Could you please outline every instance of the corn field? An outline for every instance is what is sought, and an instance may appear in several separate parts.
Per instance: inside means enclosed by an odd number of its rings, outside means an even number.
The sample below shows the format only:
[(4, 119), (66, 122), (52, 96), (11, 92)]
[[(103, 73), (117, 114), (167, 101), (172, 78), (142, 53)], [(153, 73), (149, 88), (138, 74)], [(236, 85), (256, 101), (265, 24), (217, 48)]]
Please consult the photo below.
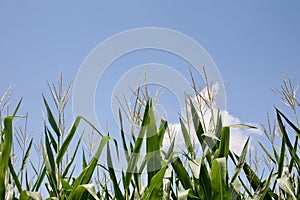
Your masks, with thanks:
[[(216, 100), (210, 91), (208, 96), (201, 95), (193, 81), (191, 85), (195, 92), (194, 96), (186, 96), (186, 116), (180, 116), (178, 120), (185, 146), (181, 151), (175, 150), (175, 137), (169, 137), (169, 145), (166, 150), (163, 146), (163, 142), (171, 133), (167, 120), (158, 118), (155, 112), (155, 100), (147, 94), (147, 88), (140, 87), (135, 93), (136, 98), (132, 108), (128, 106), (120, 106), (119, 116), (120, 134), (121, 142), (116, 139), (108, 133), (99, 132), (84, 116), (77, 116), (72, 123), (67, 124), (65, 120), (65, 109), (71, 92), (72, 84), (63, 92), (62, 77), (57, 87), (49, 85), (50, 94), (54, 103), (52, 108), (47, 97), (42, 96), (44, 107), (44, 119), (42, 139), (38, 142), (27, 136), (26, 129), (18, 129), (14, 126), (16, 121), (23, 121), (26, 127), (27, 114), (19, 113), (19, 109), (22, 105), (22, 98), (12, 110), (10, 102), (11, 88), (4, 94), (0, 102), (0, 152), (0, 199), (36, 199), (116, 199), (120, 200), (139, 199), (291, 199), (300, 199), (300, 172), (299, 145), (300, 128), (297, 116), (297, 110), (300, 104), (296, 97), (296, 87), (294, 83), (285, 77), (281, 89), (273, 90), (291, 110), (294, 116), (288, 116), (275, 107), (274, 110), (276, 122), (273, 130), (269, 120), (264, 129), (265, 135), (270, 143), (271, 149), (267, 149), (263, 144), (259, 143), (258, 147), (264, 152), (263, 158), (269, 161), (267, 167), (262, 163), (259, 168), (264, 170), (257, 170), (248, 158), (250, 153), (249, 143), (250, 137), (245, 143), (240, 154), (233, 152), (229, 145), (232, 128), (238, 128), (252, 129), (257, 127), (241, 124), (229, 126), (223, 126), (221, 114), (214, 107)], [(102, 138), (93, 151), (89, 152), (83, 147), (81, 138), (77, 139), (79, 126), (83, 122), (92, 128), (94, 133)], [(125, 154), (126, 169), (119, 171), (115, 169), (113, 160), (119, 158), (112, 155), (112, 151)], [(131, 132), (130, 139), (126, 138), (123, 123), (124, 117), (128, 117), (134, 126), (130, 127)], [(208, 125), (203, 118), (204, 112), (210, 112), (211, 118)], [(99, 159), (102, 154), (106, 154), (106, 164), (100, 164)], [(40, 157), (40, 165), (35, 164), (36, 157), (33, 153), (34, 149)], [(193, 129), (196, 134), (196, 141), (191, 140), (190, 133)], [(274, 137), (281, 142), (279, 146), (274, 141)], [(209, 92), (211, 87), (208, 82), (206, 87)], [(23, 151), (15, 151), (18, 147)], [(123, 150), (118, 152), (119, 147)]]

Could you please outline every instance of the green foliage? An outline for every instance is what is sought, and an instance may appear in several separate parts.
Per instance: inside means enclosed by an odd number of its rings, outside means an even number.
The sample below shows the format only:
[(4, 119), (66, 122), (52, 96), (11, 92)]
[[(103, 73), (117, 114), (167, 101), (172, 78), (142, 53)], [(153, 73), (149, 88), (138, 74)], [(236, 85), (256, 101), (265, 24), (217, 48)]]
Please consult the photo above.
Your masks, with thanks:
[[(294, 114), (296, 123), (275, 107), (278, 132), (279, 146), (270, 138), (271, 150), (259, 143), (265, 158), (271, 163), (266, 174), (256, 170), (247, 158), (250, 143), (248, 138), (239, 156), (230, 149), (231, 128), (256, 128), (251, 126), (241, 124), (226, 126), (222, 125), (222, 117), (215, 107), (213, 93), (208, 83), (206, 88), (208, 97), (195, 90), (195, 98), (188, 97), (186, 116), (179, 116), (179, 123), (185, 148), (180, 152), (176, 152), (175, 141), (176, 134), (170, 137), (171, 133), (166, 120), (157, 118), (155, 111), (155, 104), (148, 95), (147, 87), (144, 95), (141, 87), (138, 88), (133, 109), (127, 106), (129, 113), (125, 113), (135, 126), (131, 126), (129, 139), (125, 137), (122, 114), (119, 110), (121, 144), (125, 157), (126, 170), (119, 172), (115, 167), (113, 160), (119, 158), (118, 142), (109, 135), (105, 136), (96, 129), (88, 120), (81, 116), (77, 116), (67, 132), (64, 117), (64, 112), (71, 89), (71, 83), (64, 94), (62, 90), (62, 77), (59, 82), (58, 91), (53, 87), (49, 86), (56, 110), (52, 109), (45, 96), (42, 96), (46, 112), (44, 122), (44, 134), (40, 144), (43, 162), (40, 167), (35, 166), (30, 159), (32, 148), (34, 144), (33, 138), (23, 143), (17, 138), (18, 143), (22, 144), (23, 150), (19, 172), (15, 167), (13, 150), (14, 128), (13, 122), (17, 115), (22, 99), (18, 103), (12, 115), (8, 115), (3, 118), (0, 109), (0, 197), (6, 199), (42, 199), (41, 190), (46, 187), (47, 194), (43, 194), (48, 199), (118, 199), (122, 200), (137, 199), (300, 199), (300, 171), (299, 142), (300, 131), (296, 112), (299, 105), (294, 92), (295, 88), (290, 81), (285, 80), (282, 92), (275, 90), (292, 110)], [(87, 153), (84, 149), (80, 157), (78, 149), (82, 146), (81, 138), (76, 141), (75, 136), (82, 121), (89, 124), (96, 133), (100, 135), (101, 139), (90, 160), (86, 158)], [(106, 155), (107, 161), (106, 165), (99, 164), (99, 158), (106, 146)], [(114, 142), (117, 152), (117, 158), (112, 157), (110, 141)], [(34, 172), (34, 177), (28, 178), (27, 167), (30, 162)], [(163, 145), (167, 134), (169, 138), (169, 147), (165, 150)], [(97, 181), (98, 172), (104, 173), (104, 181)], [(207, 125), (204, 119), (204, 113), (210, 113), (210, 119)], [(195, 138), (190, 136), (194, 130)], [(76, 166), (78, 160), (83, 161)], [(229, 166), (233, 168), (230, 174)], [(193, 81), (193, 88), (196, 88)]]

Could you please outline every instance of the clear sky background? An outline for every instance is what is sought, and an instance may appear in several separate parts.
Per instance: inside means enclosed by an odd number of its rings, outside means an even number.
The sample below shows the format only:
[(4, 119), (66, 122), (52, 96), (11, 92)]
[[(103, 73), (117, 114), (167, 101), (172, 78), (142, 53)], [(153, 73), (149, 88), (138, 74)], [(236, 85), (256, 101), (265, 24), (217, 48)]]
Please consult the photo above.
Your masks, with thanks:
[[(110, 36), (129, 29), (153, 26), (174, 29), (191, 37), (205, 48), (217, 65), (225, 84), (230, 82), (226, 93), (228, 111), (242, 122), (251, 122), (264, 123), (266, 119), (266, 112), (274, 113), (273, 105), (277, 105), (285, 110), (278, 97), (271, 92), (269, 88), (279, 88), (282, 82), (282, 69), (299, 84), (300, 73), (300, 1), (283, 2), (275, 1), (250, 1), (246, 2), (236, 1), (213, 2), (207, 1), (181, 1), (167, 0), (165, 1), (88, 1), (83, 2), (67, 1), (0, 1), (0, 94), (4, 92), (11, 84), (16, 86), (13, 95), (13, 104), (23, 95), (24, 99), (20, 113), (29, 112), (29, 126), (34, 136), (40, 135), (42, 128), (41, 110), (44, 110), (41, 96), (42, 92), (51, 97), (45, 81), (54, 82), (58, 80), (60, 70), (63, 71), (65, 83), (75, 79), (77, 71), (85, 58), (94, 47)], [(66, 109), (71, 110), (71, 105)]]

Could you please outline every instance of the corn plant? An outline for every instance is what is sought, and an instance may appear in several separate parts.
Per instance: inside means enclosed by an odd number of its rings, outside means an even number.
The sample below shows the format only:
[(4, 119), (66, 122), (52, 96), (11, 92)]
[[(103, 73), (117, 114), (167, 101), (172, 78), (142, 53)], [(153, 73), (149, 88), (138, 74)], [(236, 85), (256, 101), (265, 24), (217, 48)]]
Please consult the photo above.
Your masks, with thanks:
[[(120, 131), (127, 164), (127, 170), (122, 172), (122, 178), (118, 178), (114, 169), (109, 150), (107, 156), (108, 170), (114, 189), (114, 193), (107, 195), (117, 199), (217, 199), (221, 198), (226, 199), (231, 199), (230, 183), (228, 181), (227, 162), (229, 155), (229, 143), (230, 131), (229, 127), (222, 127), (221, 116), (217, 113), (217, 123), (211, 123), (209, 130), (211, 134), (207, 134), (202, 125), (201, 119), (192, 101), (188, 105), (192, 116), (192, 120), (199, 143), (202, 147), (204, 157), (200, 158), (196, 158), (197, 153), (194, 149), (190, 140), (190, 136), (182, 118), (180, 118), (181, 129), (188, 152), (184, 157), (188, 159), (188, 166), (185, 165), (180, 154), (174, 152), (174, 136), (171, 140), (169, 149), (165, 153), (162, 149), (162, 144), (165, 134), (168, 130), (168, 126), (166, 120), (161, 120), (159, 128), (156, 125), (159, 120), (156, 119), (152, 103), (149, 99), (147, 85), (144, 92), (139, 86), (135, 94), (136, 97), (133, 109), (125, 116), (130, 116), (131, 122), (140, 123), (138, 137), (132, 134), (127, 142), (124, 135), (121, 110), (119, 113), (121, 129)], [(142, 149), (142, 145), (145, 145), (146, 154), (141, 165), (137, 165)], [(142, 172), (147, 169), (147, 184), (142, 186)], [(210, 96), (206, 103), (212, 108), (214, 99)], [(212, 112), (211, 122), (215, 120), (213, 110)], [(123, 182), (123, 188), (119, 187)], [(204, 96), (201, 96), (202, 101)]]
[[(299, 134), (300, 136), (297, 114), (297, 108), (300, 105), (296, 98), (296, 87), (292, 81), (286, 79), (285, 73), (284, 75), (284, 84), (281, 88), (281, 90), (272, 90), (278, 95), (284, 103), (290, 107), (294, 115), (296, 123), (292, 123), (292, 121), (278, 109), (275, 107), (277, 127), (275, 124), (272, 130), (268, 114), (268, 130), (263, 126), (265, 133), (271, 144), (272, 149), (270, 151), (265, 148), (263, 144), (259, 143), (260, 146), (265, 154), (266, 160), (267, 158), (270, 162), (267, 167), (272, 170), (267, 177), (263, 179), (257, 172), (250, 167), (250, 164), (245, 162), (244, 156), (232, 155), (234, 161), (236, 158), (238, 161), (237, 168), (241, 169), (242, 168), (250, 185), (250, 187), (246, 185), (245, 180), (239, 179), (249, 199), (300, 199), (299, 178)], [(277, 147), (274, 141), (277, 133), (281, 143), (279, 147)], [(244, 148), (242, 155), (244, 155), (245, 150)]]
[[(0, 145), (1, 149), (0, 156), (0, 164), (1, 162), (0, 169), (0, 196), (7, 199), (12, 199), (14, 195), (14, 189), (9, 179), (11, 160), (11, 153), (13, 142), (13, 126), (12, 124), (19, 106), (18, 105), (14, 113), (10, 116), (6, 116), (3, 121), (3, 123), (1, 119), (1, 132)], [(21, 101), (20, 100), (19, 104), (21, 103)]]
[[(18, 178), (21, 176), (27, 162), (32, 143), (32, 140), (28, 147), (24, 152), (21, 163), (21, 168), (18, 174), (15, 171), (13, 164), (13, 157), (12, 153), (14, 132), (13, 121), (16, 118), (23, 118), (23, 116), (17, 116), (17, 111), (19, 110), (22, 100), (19, 101), (12, 115), (9, 115), (8, 112), (4, 118), (2, 116), (2, 111), (8, 110), (9, 100), (12, 90), (10, 87), (7, 92), (3, 96), (0, 101), (0, 105), (3, 105), (0, 111), (0, 130), (1, 134), (0, 139), (0, 164), (1, 162), (0, 169), (0, 197), (7, 200), (14, 199), (18, 196), (24, 200), (25, 195), (27, 197), (37, 198), (41, 199), (40, 195), (37, 193), (29, 191), (28, 181), (28, 177), (26, 175), (27, 190), (22, 188), (22, 179)], [(15, 190), (16, 187), (17, 193)]]
[(63, 165), (63, 161), (65, 157), (76, 132), (79, 124), (82, 120), (94, 127), (90, 122), (81, 116), (78, 116), (74, 121), (70, 129), (67, 133), (64, 132), (65, 128), (64, 117), (64, 111), (71, 88), (71, 83), (65, 93), (62, 92), (62, 75), (59, 82), (59, 90), (57, 91), (53, 85), (53, 88), (49, 87), (57, 110), (58, 116), (56, 120), (45, 97), (43, 95), (43, 99), (46, 109), (46, 116), (49, 126), (45, 122), (44, 127), (44, 135), (45, 141), (41, 144), (43, 152), (43, 156), (45, 165), (44, 169), (46, 173), (47, 181), (46, 186), (50, 199), (99, 199), (96, 193), (95, 188), (91, 181), (92, 176), (95, 170), (100, 156), (103, 149), (110, 137), (108, 136), (104, 136), (96, 129), (95, 129), (102, 137), (99, 145), (93, 157), (89, 163), (85, 163), (83, 169), (78, 176), (74, 176), (75, 165), (73, 166), (80, 143), (80, 139), (79, 139), (69, 160), (66, 159), (66, 166)]
[[(300, 199), (300, 180), (299, 137), (300, 133), (297, 113), (297, 109), (300, 105), (296, 97), (296, 85), (284, 76), (284, 84), (280, 90), (273, 90), (293, 112), (295, 122), (277, 108), (275, 108), (276, 123), (272, 135), (266, 134), (271, 144), (271, 150), (267, 150), (263, 144), (259, 144), (265, 154), (265, 158), (270, 161), (267, 174), (262, 175), (246, 160), (249, 153), (249, 137), (239, 155), (230, 150), (229, 144), (232, 128), (256, 128), (242, 124), (223, 126), (222, 117), (216, 106), (216, 92), (205, 76), (206, 86), (204, 90), (197, 88), (192, 76), (193, 96), (186, 96), (186, 116), (179, 116), (179, 123), (185, 147), (182, 151), (176, 153), (175, 142), (175, 136), (168, 126), (167, 120), (163, 119), (155, 112), (155, 105), (158, 99), (151, 100), (147, 87), (139, 87), (134, 93), (136, 98), (132, 108), (126, 100), (125, 106), (121, 105), (119, 115), (121, 140), (127, 168), (119, 173), (114, 166), (114, 160), (119, 158), (118, 142), (110, 136), (105, 136), (101, 133), (84, 117), (78, 116), (67, 131), (68, 126), (65, 122), (65, 111), (72, 84), (63, 93), (62, 74), (57, 88), (53, 85), (48, 84), (55, 108), (53, 110), (43, 94), (42, 99), (45, 106), (45, 110), (43, 139), (40, 144), (42, 150), (43, 164), (38, 168), (30, 161), (30, 153), (34, 142), (30, 138), (26, 144), (26, 128), (15, 130), (13, 122), (21, 104), (22, 98), (11, 116), (7, 110), (11, 88), (0, 100), (0, 151), (0, 199), (42, 199), (41, 189), (44, 185), (48, 194), (42, 194), (48, 199), (149, 199)], [(102, 137), (91, 159), (86, 159), (84, 150), (80, 158), (78, 153), (81, 146), (81, 137), (76, 142), (75, 135), (82, 120), (93, 128), (94, 132)], [(13, 147), (15, 138), (22, 150), (20, 158), (20, 168), (16, 170), (15, 158)], [(124, 116), (128, 118), (131, 124), (129, 138), (125, 138)], [(106, 157), (106, 165), (99, 164), (99, 158), (105, 146), (107, 146)], [(112, 157), (112, 146), (108, 141), (113, 141), (117, 151), (117, 158)], [(163, 142), (168, 134), (170, 145), (167, 149), (163, 149)], [(34, 171), (34, 177), (28, 177), (28, 162)], [(99, 173), (104, 173), (104, 181), (94, 181)], [(275, 136), (280, 140), (279, 148), (274, 141)], [(229, 173), (229, 163), (233, 164), (233, 173)], [(82, 171), (76, 164), (81, 158)], [(195, 132), (195, 141), (190, 135)], [(210, 116), (210, 120), (205, 120), (206, 115)], [(3, 110), (7, 112), (3, 118)], [(27, 121), (27, 115), (23, 118)]]
[[(56, 120), (44, 95), (43, 99), (46, 109), (46, 118), (44, 122), (44, 141), (40, 144), (42, 148), (43, 162), (41, 169), (36, 168), (32, 165), (37, 177), (33, 185), (29, 186), (27, 174), (25, 180), (25, 190), (23, 183), (22, 174), (29, 156), (29, 153), (32, 146), (32, 140), (24, 153), (20, 172), (16, 173), (11, 160), (11, 154), (13, 133), (12, 120), (16, 117), (16, 113), (21, 104), (21, 100), (12, 116), (4, 117), (3, 124), (1, 120), (1, 173), (0, 182), (1, 186), (0, 193), (0, 197), (5, 197), (5, 199), (12, 199), (19, 196), (19, 199), (42, 199), (41, 195), (39, 192), (42, 184), (44, 183), (49, 194), (48, 199), (100, 199), (96, 192), (94, 185), (91, 180), (99, 159), (101, 153), (104, 147), (111, 137), (103, 136), (95, 153), (90, 161), (83, 164), (83, 169), (78, 175), (74, 175), (75, 168), (74, 164), (80, 143), (80, 138), (76, 145), (73, 153), (69, 159), (65, 158), (76, 131), (79, 124), (82, 120), (89, 124), (102, 136), (102, 135), (89, 121), (79, 115), (73, 123), (69, 131), (65, 133), (64, 111), (71, 88), (71, 83), (65, 93), (62, 93), (62, 75), (59, 82), (59, 89), (58, 92), (53, 84), (53, 88), (49, 87), (57, 110), (58, 116)], [(16, 187), (19, 195), (15, 195), (14, 187)], [(9, 174), (10, 173), (13, 181), (12, 183)], [(65, 166), (62, 162), (65, 161)]]
[[(138, 135), (134, 136), (134, 128), (131, 129), (131, 136), (128, 142), (126, 141), (125, 134), (123, 127), (123, 121), (121, 111), (119, 111), (120, 122), (121, 128), (120, 132), (122, 140), (122, 144), (127, 164), (127, 170), (122, 172), (122, 180), (119, 180), (116, 174), (111, 157), (110, 149), (108, 147), (107, 156), (108, 170), (114, 190), (114, 195), (106, 195), (118, 199), (161, 199), (163, 195), (163, 180), (165, 172), (168, 168), (168, 164), (169, 162), (168, 157), (162, 158), (161, 151), (163, 139), (167, 129), (167, 123), (165, 120), (161, 120), (159, 128), (156, 124), (157, 122), (155, 115), (152, 102), (149, 98), (146, 87), (146, 93), (142, 94), (142, 98), (138, 97), (141, 91), (141, 87), (138, 88), (134, 105), (133, 112), (130, 112), (130, 107), (127, 114), (134, 125), (138, 124)], [(146, 156), (142, 158), (143, 160), (141, 165), (137, 165), (142, 153), (142, 146), (145, 145)], [(147, 170), (147, 184), (146, 186), (142, 184), (142, 174), (144, 170)], [(119, 187), (121, 182), (123, 183), (123, 188)], [(130, 127), (137, 127), (133, 125)]]

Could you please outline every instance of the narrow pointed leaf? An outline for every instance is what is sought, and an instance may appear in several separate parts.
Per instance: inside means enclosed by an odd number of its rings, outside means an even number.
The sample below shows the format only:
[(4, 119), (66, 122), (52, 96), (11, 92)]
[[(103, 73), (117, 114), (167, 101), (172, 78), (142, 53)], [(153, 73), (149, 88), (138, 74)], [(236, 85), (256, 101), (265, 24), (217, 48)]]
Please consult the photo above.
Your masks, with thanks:
[(282, 138), (282, 143), (280, 151), (281, 151), (280, 154), (280, 158), (278, 164), (278, 171), (277, 175), (278, 173), (278, 177), (279, 179), (282, 175), (283, 170), (284, 166), (285, 150), (285, 137)]
[(162, 147), (164, 136), (166, 132), (166, 130), (168, 126), (168, 125), (167, 121), (163, 120), (161, 120), (160, 126), (158, 134), (158, 141), (159, 147)]
[(203, 135), (204, 131), (201, 123), (200, 120), (199, 116), (192, 102), (192, 100), (190, 100), (191, 111), (192, 117), (194, 128), (196, 132), (197, 137), (200, 143), (201, 144), (202, 144), (204, 139), (203, 140)]
[(93, 158), (89, 164), (81, 173), (74, 181), (73, 187), (76, 188), (80, 185), (84, 184), (88, 184), (93, 174), (99, 158), (101, 154), (104, 147), (109, 140), (111, 138), (108, 136), (104, 136), (101, 140), (97, 150), (93, 157)]
[(23, 158), (21, 167), (20, 171), (22, 172), (23, 171), (28, 160), (32, 145), (33, 139), (31, 139), (29, 143), (29, 145), (27, 149), (26, 150), (24, 158)]
[(148, 184), (150, 184), (152, 177), (158, 172), (161, 167), (161, 166), (160, 145), (157, 131), (156, 120), (154, 114), (154, 112), (151, 101), (150, 102), (148, 116), (149, 123), (146, 128), (146, 154), (150, 156), (149, 161), (147, 164), (148, 180)]
[(183, 187), (183, 188), (187, 189), (192, 188), (192, 185), (190, 177), (188, 173), (182, 163), (179, 157), (178, 157), (172, 162), (172, 166), (177, 177), (180, 181)]
[(230, 131), (229, 127), (223, 127), (222, 130), (220, 141), (219, 149), (219, 153), (218, 157), (220, 158), (221, 157), (226, 157), (227, 159), (229, 152), (230, 136)]
[(107, 162), (110, 178), (112, 182), (114, 189), (115, 196), (118, 200), (122, 200), (125, 199), (123, 196), (121, 191), (119, 187), (119, 182), (117, 180), (114, 169), (110, 151), (109, 143), (107, 143)]
[(262, 143), (258, 141), (259, 144), (264, 152), (273, 163), (276, 164), (276, 161), (275, 160), (264, 146), (265, 145), (261, 144)]
[(12, 135), (13, 133), (12, 123), (13, 117), (9, 116), (4, 118), (4, 128), (2, 132), (1, 131), (1, 135), (4, 135), (4, 137), (3, 141), (1, 145), (0, 164), (0, 196), (4, 197), (5, 195), (5, 189), (6, 183), (5, 185), (6, 176), (5, 178), (8, 168), (11, 150), (12, 149), (13, 139)]
[(123, 147), (125, 156), (127, 161), (129, 160), (128, 148), (126, 143), (124, 130), (123, 128), (123, 124), (121, 111), (119, 108), (119, 116), (120, 126), (120, 130), (122, 142)]
[(193, 151), (193, 147), (191, 141), (190, 136), (181, 118), (180, 119), (181, 131), (183, 135), (184, 140), (187, 148), (190, 153), (193, 153), (194, 149)]
[(81, 119), (83, 118), (81, 116), (77, 116), (73, 124), (71, 129), (65, 139), (60, 149), (56, 158), (56, 163), (60, 163), (61, 162), (63, 157), (69, 146), (73, 138)]
[(55, 119), (54, 118), (51, 110), (44, 96), (45, 95), (41, 95), (43, 96), (43, 100), (46, 108), (48, 119), (49, 122), (52, 128), (58, 137), (61, 135), (61, 134)]
[(13, 165), (12, 167), (11, 159), (9, 159), (9, 163), (8, 163), (11, 175), (12, 175), (14, 182), (17, 188), (19, 193), (21, 193), (22, 189), (22, 187), (17, 175), (15, 171)]
[(250, 138), (248, 138), (244, 146), (240, 157), (239, 157), (237, 166), (236, 166), (234, 174), (232, 178), (231, 183), (233, 183), (240, 174), (240, 173), (243, 168), (245, 161), (248, 149), (249, 139)]
[(23, 96), (19, 101), (14, 111), (12, 116), (15, 117), (19, 109), (23, 99)]
[(223, 174), (220, 166), (217, 160), (213, 160), (212, 165), (210, 173), (211, 181), (212, 195), (212, 199), (231, 199), (230, 193), (228, 188), (226, 186), (225, 182), (222, 177), (225, 175)]
[(158, 199), (162, 199), (163, 195), (163, 180), (167, 167), (163, 167), (152, 177), (151, 181), (146, 190), (142, 199), (147, 200)]
[(80, 185), (73, 190), (68, 198), (68, 200), (77, 199), (85, 199), (83, 195), (84, 195), (85, 192), (87, 192), (96, 200), (100, 200), (97, 195), (95, 191), (95, 188), (93, 184), (83, 184), (81, 185)]
[(205, 164), (203, 160), (202, 160), (201, 164), (200, 173), (200, 180), (201, 190), (203, 191), (204, 197), (208, 199), (212, 199), (212, 195), (211, 180), (209, 174), (207, 170), (207, 166)]
[(298, 167), (299, 170), (300, 166), (300, 160), (298, 155), (297, 154), (297, 153), (291, 143), (289, 137), (283, 124), (282, 120), (280, 116), (280, 111), (277, 110), (277, 119), (280, 130), (285, 140), (285, 142), (292, 157), (296, 163)]
[(75, 157), (77, 153), (79, 146), (81, 142), (81, 140), (79, 140), (76, 146), (71, 158), (70, 157), (69, 161), (66, 166), (63, 173), (62, 178), (65, 178), (66, 177), (68, 173), (70, 168), (74, 162), (75, 161)]
[(276, 108), (275, 108), (278, 115), (281, 115), (286, 121), (295, 131), (297, 134), (299, 138), (300, 136), (300, 129), (297, 128), (285, 115)]
[(149, 102), (147, 102), (142, 122), (140, 131), (137, 139), (136, 140), (134, 145), (132, 154), (128, 163), (127, 169), (126, 170), (126, 174), (124, 178), (124, 185), (126, 191), (129, 188), (132, 177), (133, 172), (136, 170), (137, 164), (139, 158), (140, 152), (144, 138), (146, 130), (146, 127), (149, 123), (148, 117), (149, 113)]

